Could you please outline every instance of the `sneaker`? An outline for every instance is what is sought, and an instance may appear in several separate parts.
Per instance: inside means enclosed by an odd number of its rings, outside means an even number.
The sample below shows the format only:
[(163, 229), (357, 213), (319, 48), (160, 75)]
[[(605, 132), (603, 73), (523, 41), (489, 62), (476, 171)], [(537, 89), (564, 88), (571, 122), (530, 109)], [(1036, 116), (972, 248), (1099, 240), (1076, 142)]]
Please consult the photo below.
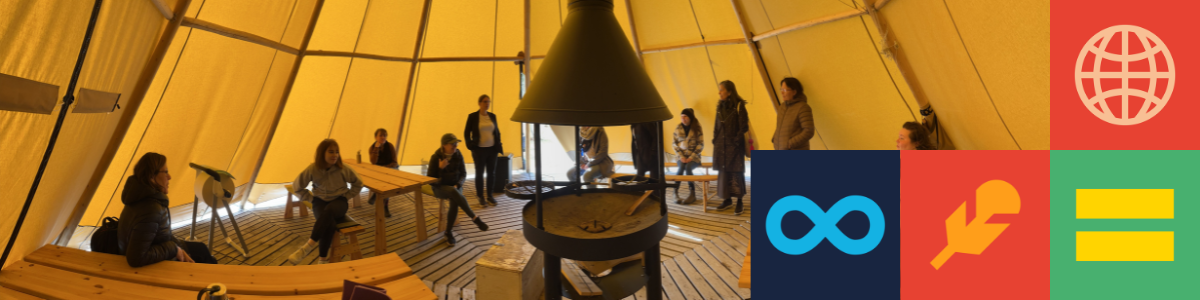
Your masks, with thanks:
[(683, 199), (684, 198), (680, 197), (678, 188), (674, 188), (674, 192), (676, 199), (675, 203), (677, 204), (681, 204), (683, 203)]
[(743, 203), (740, 201), (736, 202), (735, 215), (739, 215), (743, 214)]
[(317, 260), (317, 264), (319, 265), (328, 264), (329, 262), (329, 260), (324, 258), (320, 258)]
[(717, 207), (717, 210), (725, 210), (730, 208), (734, 205), (733, 204), (731, 199), (726, 199), (721, 205)]
[(453, 235), (448, 233), (450, 232), (448, 231), (446, 232), (449, 234), (446, 234), (444, 235), (447, 242), (450, 246), (454, 246), (458, 243), (457, 242)]
[(488, 229), (488, 225), (483, 222), (480, 218), (476, 217), (473, 221), (481, 231), (487, 231)]
[(305, 257), (311, 253), (316, 247), (315, 244), (311, 247), (307, 244), (303, 245), (292, 254), (288, 258), (289, 262), (293, 263), (293, 265), (299, 265)]
[(487, 200), (492, 206), (496, 206), (498, 205), (494, 197), (490, 194), (488, 194), (486, 198), (487, 198)]

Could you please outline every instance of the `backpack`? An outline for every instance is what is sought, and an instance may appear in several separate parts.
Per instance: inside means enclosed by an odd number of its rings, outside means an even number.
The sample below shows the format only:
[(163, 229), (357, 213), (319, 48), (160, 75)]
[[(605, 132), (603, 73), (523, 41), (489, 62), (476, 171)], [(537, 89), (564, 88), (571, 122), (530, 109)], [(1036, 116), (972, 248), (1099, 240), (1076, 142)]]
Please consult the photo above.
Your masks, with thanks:
[(123, 255), (120, 250), (118, 244), (118, 224), (119, 218), (115, 217), (107, 217), (102, 220), (102, 225), (93, 233), (91, 241), (91, 251), (96, 252), (119, 255)]

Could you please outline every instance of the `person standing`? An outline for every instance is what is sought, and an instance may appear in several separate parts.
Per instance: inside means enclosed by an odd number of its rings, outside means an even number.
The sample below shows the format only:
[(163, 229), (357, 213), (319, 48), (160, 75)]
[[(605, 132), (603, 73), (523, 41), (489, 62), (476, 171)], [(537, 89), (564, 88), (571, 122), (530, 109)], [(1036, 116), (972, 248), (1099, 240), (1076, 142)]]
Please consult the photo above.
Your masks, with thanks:
[[(369, 148), (369, 159), (372, 164), (394, 169), (398, 169), (397, 155), (394, 146), (387, 140), (388, 134), (386, 129), (382, 128), (378, 128), (374, 133), (375, 141)], [(383, 205), (386, 219), (391, 217), (389, 206), (389, 201), (385, 197)], [(375, 205), (376, 195), (372, 193), (368, 201), (369, 205)]]
[(645, 122), (631, 125), (631, 146), (632, 158), (636, 171), (634, 180), (639, 181), (643, 180), (646, 173), (649, 172), (652, 178), (657, 178), (662, 171), (662, 166), (655, 166), (658, 157), (656, 143), (656, 124), (653, 122)]
[[(700, 124), (696, 119), (693, 109), (687, 108), (682, 111), (680, 115), (681, 122), (674, 132), (674, 149), (678, 157), (677, 163), (678, 167), (677, 175), (694, 175), (693, 170), (701, 165), (701, 153), (704, 147), (702, 129)], [(691, 204), (696, 200), (695, 193), (695, 182), (688, 182), (690, 193), (689, 197), (684, 200), (678, 195), (678, 187), (675, 188), (675, 193), (677, 198), (676, 203), (683, 204)]]
[(497, 156), (503, 152), (503, 148), (500, 131), (494, 114), (488, 111), (490, 107), (491, 101), (489, 95), (483, 95), (478, 98), (479, 111), (469, 114), (464, 131), (464, 136), (467, 148), (471, 151), (475, 164), (475, 184), (477, 197), (480, 203), (484, 208), (489, 203), (494, 206), (497, 204), (493, 196), (494, 191), (490, 190), (494, 186)]
[(748, 116), (746, 109), (746, 102), (738, 94), (733, 82), (726, 80), (719, 83), (718, 91), (720, 99), (717, 110), (713, 142), (714, 146), (713, 159), (713, 168), (719, 171), (718, 180), (718, 197), (724, 199), (718, 210), (727, 209), (733, 205), (733, 198), (737, 198), (735, 214), (741, 214), (743, 210), (742, 198), (745, 194), (745, 159), (746, 143), (745, 134), (749, 131)]
[(772, 139), (775, 150), (810, 150), (809, 140), (815, 135), (815, 127), (811, 108), (808, 103), (801, 84), (796, 78), (788, 77), (781, 80), (781, 90), (784, 99), (781, 107), (782, 111), (777, 114), (777, 122), (776, 131)]

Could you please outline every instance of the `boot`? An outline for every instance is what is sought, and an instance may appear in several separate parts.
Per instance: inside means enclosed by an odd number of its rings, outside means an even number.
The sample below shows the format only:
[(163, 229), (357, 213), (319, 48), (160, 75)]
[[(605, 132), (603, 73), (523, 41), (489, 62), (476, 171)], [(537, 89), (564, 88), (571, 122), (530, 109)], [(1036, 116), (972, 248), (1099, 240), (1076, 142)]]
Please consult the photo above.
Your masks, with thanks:
[(376, 196), (373, 192), (369, 198), (368, 203), (368, 204), (373, 206), (375, 204), (376, 198)]
[(385, 200), (384, 205), (385, 218), (391, 218), (392, 216), (390, 212), (390, 209), (388, 205), (389, 204), (388, 201)]
[(724, 210), (729, 208), (732, 207), (733, 201), (732, 203), (732, 198), (726, 198), (721, 205), (717, 207), (717, 210)]
[(488, 229), (488, 225), (482, 221), (479, 217), (477, 217), (472, 220), (474, 224), (476, 224), (478, 228), (482, 231), (487, 231)]
[(486, 195), (487, 200), (492, 206), (496, 206), (498, 205), (493, 195), (494, 194), (488, 193)]
[(450, 230), (447, 230), (444, 236), (447, 242), (450, 246), (455, 246), (457, 243), (456, 239), (455, 239)]
[(735, 211), (735, 215), (739, 215), (743, 214), (743, 205), (742, 198), (739, 197), (737, 200)]
[(676, 199), (675, 203), (679, 204), (683, 204), (683, 198), (679, 196), (679, 191), (678, 187), (675, 187), (674, 189), (674, 193), (676, 197)]
[(477, 199), (479, 202), (481, 207), (486, 207), (488, 206), (488, 202), (487, 202), (485, 197), (484, 197), (483, 193), (477, 193)]
[(689, 205), (695, 202), (697, 198), (696, 197), (695, 188), (694, 183), (690, 182), (689, 183), (689, 187), (690, 193), (689, 197), (685, 200), (684, 200), (683, 204), (688, 205)]

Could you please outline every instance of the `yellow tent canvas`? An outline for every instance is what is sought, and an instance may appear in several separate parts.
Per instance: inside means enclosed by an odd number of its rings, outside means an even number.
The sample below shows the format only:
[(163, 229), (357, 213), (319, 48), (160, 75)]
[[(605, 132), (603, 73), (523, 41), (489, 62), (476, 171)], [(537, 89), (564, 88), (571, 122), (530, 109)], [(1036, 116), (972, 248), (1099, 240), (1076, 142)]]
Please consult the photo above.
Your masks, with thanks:
[[(567, 12), (568, 0), (431, 1), (427, 0), (135, 0), (104, 2), (78, 86), (122, 95), (114, 113), (68, 115), (8, 263), (59, 237), (66, 227), (97, 224), (102, 217), (121, 213), (120, 192), (138, 157), (150, 151), (165, 154), (173, 176), (172, 205), (191, 204), (189, 162), (226, 168), (238, 180), (240, 199), (254, 200), (248, 184), (290, 182), (311, 160), (318, 141), (337, 138), (347, 159), (368, 146), (375, 128), (386, 128), (404, 166), (417, 165), (433, 151), (442, 133), (460, 133), (480, 94), (491, 95), (496, 116), (506, 121), (520, 101), (521, 69), (515, 62), (527, 63), (528, 80), (537, 80), (537, 70)], [(616, 0), (614, 11), (660, 93), (673, 113), (691, 107), (710, 138), (717, 102), (717, 81), (732, 80), (746, 100), (760, 149), (770, 150), (780, 79), (798, 77), (813, 109), (818, 132), (811, 141), (813, 149), (895, 149), (895, 134), (903, 122), (919, 120), (923, 102), (935, 107), (943, 135), (958, 149), (1049, 149), (1048, 81), (1049, 2), (1033, 0), (1001, 2), (897, 0)], [(92, 7), (91, 1), (17, 0), (0, 3), (0, 73), (58, 86), (58, 102), (69, 92), (65, 90)], [(0, 191), (0, 207), (21, 208), (43, 155), (57, 116), (0, 110)], [(502, 121), (499, 125), (507, 151), (522, 159), (522, 124)], [(20, 210), (0, 211), (0, 240), (9, 241)], [(612, 152), (629, 152), (629, 129), (609, 128)], [(663, 124), (668, 143), (678, 120)]]

